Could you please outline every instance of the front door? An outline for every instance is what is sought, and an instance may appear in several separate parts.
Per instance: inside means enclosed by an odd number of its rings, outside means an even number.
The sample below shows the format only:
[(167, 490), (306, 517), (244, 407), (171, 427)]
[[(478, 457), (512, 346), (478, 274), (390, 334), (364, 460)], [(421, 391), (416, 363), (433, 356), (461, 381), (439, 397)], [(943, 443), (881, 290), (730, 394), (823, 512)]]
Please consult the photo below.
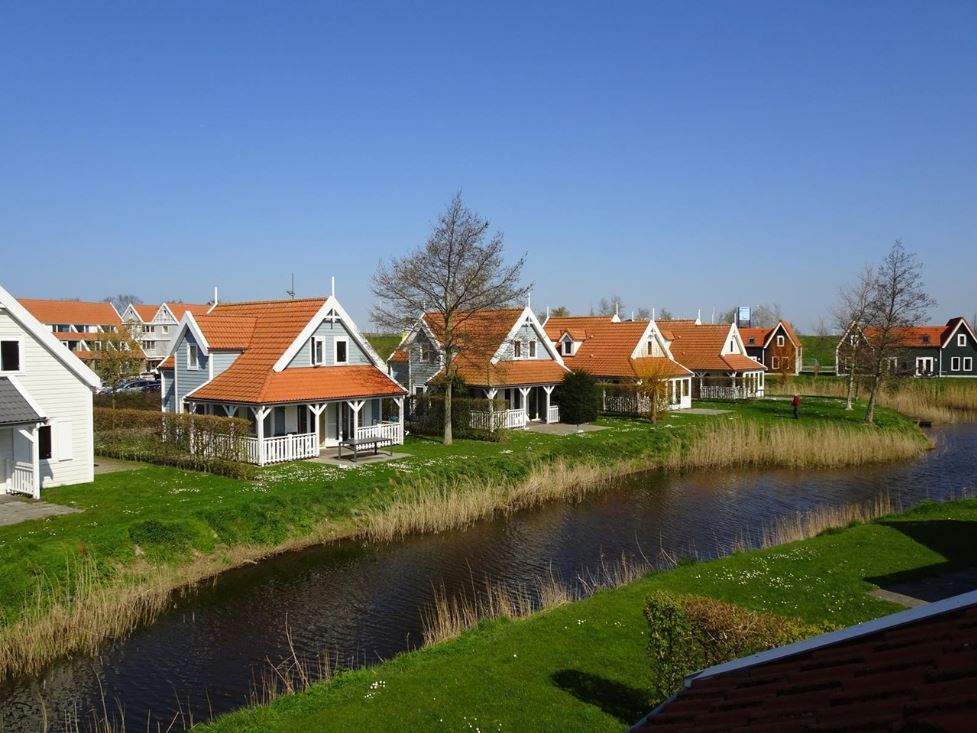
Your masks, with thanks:
[(336, 446), (339, 442), (339, 421), (340, 403), (328, 403), (325, 408), (320, 417), (321, 433), (323, 437), (323, 446)]
[(528, 418), (531, 420), (536, 420), (540, 419), (539, 410), (540, 401), (539, 398), (539, 388), (534, 387), (529, 390), (527, 401), (527, 406)]

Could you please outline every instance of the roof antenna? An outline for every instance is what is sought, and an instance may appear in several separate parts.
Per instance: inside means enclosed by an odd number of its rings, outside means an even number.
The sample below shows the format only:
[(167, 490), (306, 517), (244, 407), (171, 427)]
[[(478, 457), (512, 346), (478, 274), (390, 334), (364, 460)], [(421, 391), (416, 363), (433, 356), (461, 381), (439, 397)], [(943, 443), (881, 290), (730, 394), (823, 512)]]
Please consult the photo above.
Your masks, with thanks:
[(531, 300), (532, 296), (532, 291), (530, 290), (528, 291), (527, 292), (527, 308), (531, 309), (532, 308), (532, 304)]
[(656, 310), (654, 307), (652, 308), (651, 319), (653, 322), (656, 318)]
[(290, 289), (285, 292), (291, 299), (295, 299), (294, 278), (294, 271), (291, 275), (291, 285)]

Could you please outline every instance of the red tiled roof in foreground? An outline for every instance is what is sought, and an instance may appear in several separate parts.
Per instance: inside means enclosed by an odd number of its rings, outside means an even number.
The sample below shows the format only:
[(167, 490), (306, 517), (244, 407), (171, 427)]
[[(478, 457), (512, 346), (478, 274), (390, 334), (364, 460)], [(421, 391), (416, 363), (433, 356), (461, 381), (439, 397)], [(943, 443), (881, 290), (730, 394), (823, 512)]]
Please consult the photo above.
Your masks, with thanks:
[[(770, 651), (771, 661), (745, 662), (737, 668), (725, 672), (721, 667), (703, 671), (672, 699), (630, 730), (635, 732), (704, 733), (795, 731), (977, 731), (977, 597), (970, 593), (956, 599), (967, 599), (965, 605), (933, 615), (924, 615), (928, 606), (896, 614), (886, 628), (887, 619), (867, 623), (883, 627), (844, 639), (845, 630), (802, 642), (804, 651), (777, 656), (777, 650)], [(899, 623), (901, 615), (910, 619)]]
[(634, 379), (647, 368), (665, 376), (688, 376), (691, 372), (666, 357), (645, 357), (637, 361), (631, 359), (631, 355), (639, 345), (639, 341), (647, 328), (650, 321), (615, 321), (609, 316), (569, 316), (549, 319), (545, 325), (547, 336), (555, 343), (567, 332), (577, 341), (581, 342), (573, 356), (563, 355), (563, 361), (568, 368), (586, 371), (596, 376), (609, 378)]
[(673, 338), (669, 346), (673, 356), (677, 362), (694, 371), (764, 371), (764, 366), (746, 356), (739, 354), (722, 354), (730, 331), (730, 324), (697, 324), (693, 321), (663, 321), (660, 326), (670, 332)]

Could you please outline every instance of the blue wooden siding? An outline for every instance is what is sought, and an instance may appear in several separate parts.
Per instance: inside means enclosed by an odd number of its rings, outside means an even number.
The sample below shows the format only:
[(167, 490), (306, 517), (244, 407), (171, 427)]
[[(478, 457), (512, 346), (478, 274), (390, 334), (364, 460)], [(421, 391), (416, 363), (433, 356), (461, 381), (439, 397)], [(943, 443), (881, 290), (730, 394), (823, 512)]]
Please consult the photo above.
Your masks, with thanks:
[(324, 352), (324, 365), (335, 365), (335, 339), (346, 337), (347, 343), (348, 365), (367, 365), (372, 363), (364, 350), (360, 348), (349, 329), (340, 321), (331, 322), (325, 319), (316, 330), (312, 337), (303, 344), (301, 349), (291, 361), (286, 368), (312, 367), (312, 344), (314, 339), (320, 338), (325, 341)]
[(220, 374), (228, 369), (240, 355), (240, 351), (232, 352), (212, 352), (211, 357), (213, 360), (213, 375), (215, 378)]
[[(513, 342), (518, 340), (523, 342), (521, 359), (551, 360), (551, 357), (544, 344), (545, 335), (540, 335), (531, 324), (525, 324), (518, 329), (515, 336), (511, 340), (506, 343), (500, 358), (502, 360), (512, 360), (514, 357), (514, 351)], [(534, 340), (537, 342), (535, 358), (529, 356), (528, 342)]]
[[(417, 387), (422, 387), (441, 370), (440, 352), (424, 331), (418, 331), (415, 335), (413, 342), (407, 347), (410, 363), (410, 369), (409, 380), (406, 374), (407, 368), (402, 369), (404, 380), (397, 380), (408, 389), (412, 395)], [(423, 346), (426, 346), (430, 357), (428, 361), (421, 361), (420, 357)]]
[(187, 394), (209, 381), (209, 369), (208, 359), (198, 347), (198, 370), (187, 369), (187, 357), (190, 345), (198, 345), (191, 333), (187, 332), (181, 339), (175, 354), (175, 369), (177, 390), (176, 399), (178, 405), (186, 398)]

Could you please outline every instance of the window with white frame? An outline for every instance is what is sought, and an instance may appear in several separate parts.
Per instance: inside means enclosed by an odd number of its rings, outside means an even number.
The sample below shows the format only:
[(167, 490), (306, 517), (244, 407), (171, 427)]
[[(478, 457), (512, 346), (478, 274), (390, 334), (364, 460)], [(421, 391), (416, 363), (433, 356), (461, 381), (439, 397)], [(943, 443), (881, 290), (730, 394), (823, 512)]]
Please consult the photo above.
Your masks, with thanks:
[(337, 338), (335, 341), (335, 364), (348, 364), (348, 341), (344, 338)]
[(199, 369), (199, 363), (198, 346), (195, 344), (188, 344), (187, 355), (187, 369), (194, 370)]
[(778, 333), (776, 343), (777, 343), (777, 347), (784, 347), (785, 343), (785, 339), (783, 335)]
[(513, 342), (513, 356), (517, 359), (522, 358), (522, 342), (518, 340)]
[(958, 333), (957, 338), (957, 347), (964, 347), (967, 345), (966, 334), (962, 333)]
[(528, 343), (528, 358), (535, 358), (536, 354), (537, 342), (534, 340), (530, 340)]
[(571, 339), (565, 339), (562, 343), (562, 354), (567, 356), (572, 355), (573, 351), (573, 343)]
[(321, 365), (325, 363), (325, 341), (321, 338), (314, 338), (312, 345), (312, 365)]
[(419, 360), (426, 363), (431, 361), (431, 349), (430, 345), (423, 341), (420, 345), (420, 351)]
[(21, 371), (21, 365), (20, 342), (16, 340), (0, 340), (0, 372), (17, 372)]
[(973, 357), (963, 357), (963, 371), (967, 372), (971, 372), (973, 369)]
[(951, 365), (950, 367), (951, 371), (960, 371), (961, 361), (961, 357), (955, 356), (951, 358)]
[(780, 360), (777, 356), (773, 356), (771, 359), (771, 363), (772, 369), (776, 370), (780, 368)]

